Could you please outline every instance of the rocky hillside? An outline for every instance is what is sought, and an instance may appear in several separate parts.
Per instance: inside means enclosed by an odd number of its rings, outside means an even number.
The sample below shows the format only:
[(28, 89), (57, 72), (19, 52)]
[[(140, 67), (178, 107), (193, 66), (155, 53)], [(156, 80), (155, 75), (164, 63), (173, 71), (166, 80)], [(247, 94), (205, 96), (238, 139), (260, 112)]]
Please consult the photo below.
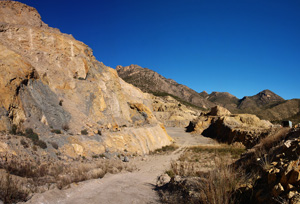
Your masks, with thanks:
[(46, 147), (45, 151), (57, 151), (69, 157), (83, 156), (88, 157), (106, 152), (123, 151), (142, 154), (168, 144), (171, 140), (153, 114), (151, 97), (119, 78), (117, 72), (113, 69), (96, 60), (91, 50), (88, 46), (69, 35), (61, 33), (58, 29), (52, 28), (43, 22), (38, 12), (33, 8), (18, 2), (10, 1), (0, 1), (0, 117), (0, 131), (8, 131), (13, 129), (12, 133), (23, 133), (29, 130), (38, 134), (45, 143), (56, 142), (59, 146), (53, 150)]
[(229, 97), (227, 93), (218, 92), (217, 96), (211, 97), (214, 92), (209, 96), (208, 100), (212, 100), (220, 105), (227, 108), (229, 110), (234, 113), (247, 113), (256, 115), (262, 119), (269, 120), (273, 122), (279, 122), (283, 120), (291, 120), (295, 124), (300, 122), (299, 114), (300, 114), (300, 99), (285, 100), (281, 97), (269, 90), (264, 90), (259, 93), (253, 96), (249, 96), (244, 97), (240, 100), (235, 100), (238, 98)]
[(166, 79), (166, 78), (151, 70), (146, 68), (143, 68), (137, 65), (131, 65), (126, 67), (118, 66), (116, 68), (118, 74), (122, 79), (131, 84), (139, 88), (144, 92), (153, 93), (154, 95), (163, 96), (169, 95), (177, 97), (182, 100), (191, 104), (195, 105), (204, 109), (208, 109), (215, 104), (207, 100), (200, 95), (195, 91), (184, 85), (178, 83), (171, 79)]
[(238, 105), (240, 100), (238, 98), (227, 92), (213, 92), (210, 94), (208, 94), (208, 93), (204, 91), (200, 93), (200, 95), (204, 96), (206, 99), (214, 103), (222, 106), (229, 110), (233, 111), (233, 110), (237, 109)]
[(291, 120), (295, 123), (300, 123), (300, 99), (285, 100), (271, 91), (269, 90), (264, 90), (253, 96), (247, 96), (240, 99), (227, 92), (213, 92), (209, 94), (205, 91), (198, 93), (186, 86), (179, 84), (171, 79), (167, 79), (155, 72), (147, 68), (143, 68), (137, 65), (124, 66), (117, 66), (116, 70), (121, 78), (139, 88), (145, 92), (152, 93), (159, 96), (163, 96), (170, 95), (183, 102), (184, 101), (190, 105), (194, 105), (207, 110), (216, 105), (222, 106), (234, 113), (243, 113), (256, 114), (259, 118), (275, 122), (279, 122), (283, 120)]

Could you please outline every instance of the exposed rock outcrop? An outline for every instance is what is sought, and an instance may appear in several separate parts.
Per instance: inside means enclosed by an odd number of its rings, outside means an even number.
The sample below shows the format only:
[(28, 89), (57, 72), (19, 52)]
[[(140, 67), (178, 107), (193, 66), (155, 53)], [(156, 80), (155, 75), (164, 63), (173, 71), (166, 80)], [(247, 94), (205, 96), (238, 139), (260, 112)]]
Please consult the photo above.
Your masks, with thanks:
[[(0, 131), (9, 130), (13, 124), (17, 126), (17, 131), (23, 131), (29, 127), (39, 134), (44, 141), (58, 140), (60, 150), (70, 157), (81, 155), (91, 156), (96, 153), (98, 154), (108, 149), (116, 151), (126, 149), (135, 153), (145, 153), (170, 143), (170, 138), (153, 115), (151, 104), (151, 97), (133, 86), (128, 84), (118, 77), (117, 71), (96, 60), (90, 48), (85, 44), (74, 39), (71, 35), (63, 34), (57, 29), (51, 28), (41, 21), (41, 17), (35, 9), (18, 2), (8, 1), (0, 1), (0, 8), (0, 80)], [(54, 129), (66, 130), (58, 137), (49, 132)], [(87, 135), (80, 134), (82, 130), (86, 130)], [(139, 127), (135, 131), (132, 127)]]
[(165, 126), (172, 127), (186, 127), (189, 123), (190, 121), (195, 119), (199, 116), (201, 111), (196, 109), (192, 109), (191, 107), (188, 107), (181, 103), (177, 101), (177, 100), (170, 96), (161, 97), (157, 97), (153, 96), (153, 108), (154, 114), (159, 121), (163, 123), (164, 123)]
[(231, 112), (227, 110), (227, 109), (220, 106), (216, 106), (210, 109), (212, 110), (206, 115), (213, 116), (227, 116), (231, 115)]
[(242, 165), (248, 174), (257, 175), (254, 179), (255, 185), (248, 188), (241, 188), (240, 194), (241, 192), (242, 203), (278, 203), (278, 201), (285, 201), (285, 203), (300, 203), (300, 169), (299, 165), (300, 143), (300, 129), (292, 129), (289, 131), (283, 129), (277, 133), (256, 146), (245, 154), (244, 154), (240, 160), (236, 162), (237, 167)]
[(270, 133), (272, 125), (269, 121), (261, 120), (255, 115), (245, 114), (231, 114), (229, 111), (222, 107), (217, 106), (217, 107), (212, 108), (208, 114), (199, 116), (196, 120), (192, 121), (187, 128), (187, 131), (192, 132), (198, 133), (208, 137), (215, 138), (220, 141), (231, 144), (236, 142), (240, 142), (248, 148), (254, 146), (262, 138), (266, 136)]

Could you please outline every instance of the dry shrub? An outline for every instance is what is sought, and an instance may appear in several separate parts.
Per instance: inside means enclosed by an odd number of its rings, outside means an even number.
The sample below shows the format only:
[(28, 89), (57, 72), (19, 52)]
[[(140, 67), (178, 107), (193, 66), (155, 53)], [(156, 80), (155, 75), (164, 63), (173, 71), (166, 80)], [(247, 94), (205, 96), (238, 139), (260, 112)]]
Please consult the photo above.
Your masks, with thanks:
[(239, 188), (247, 182), (247, 178), (243, 171), (235, 170), (232, 166), (222, 162), (222, 158), (215, 162), (215, 169), (205, 172), (200, 172), (202, 171), (195, 172), (193, 166), (187, 162), (183, 166), (176, 170), (172, 166), (172, 173), (178, 174), (182, 176), (181, 180), (177, 181), (173, 178), (170, 183), (163, 187), (159, 192), (161, 199), (164, 203), (192, 203), (215, 204), (223, 204), (238, 203), (238, 200), (236, 192)]
[(15, 203), (20, 200), (25, 200), (29, 192), (22, 188), (22, 183), (17, 181), (17, 179), (12, 175), (8, 173), (4, 170), (1, 170), (0, 173), (0, 180), (1, 178), (0, 187), (0, 200), (2, 200), (5, 204), (8, 203)]
[[(83, 181), (91, 179), (103, 178), (106, 173), (117, 173), (123, 171), (132, 171), (137, 168), (124, 163), (119, 160), (108, 160), (100, 159), (91, 163), (85, 163), (77, 162), (67, 165), (61, 163), (58, 167), (52, 168), (52, 174), (54, 173), (55, 175), (55, 171), (59, 171), (57, 175), (57, 183), (59, 188), (63, 188), (67, 186), (72, 183), (77, 182)], [(59, 170), (63, 169), (63, 171)]]
[(282, 128), (278, 130), (277, 130), (266, 137), (260, 140), (260, 142), (253, 148), (258, 151), (265, 149), (267, 151), (273, 147), (277, 145), (284, 140), (284, 139), (288, 134), (290, 130), (289, 128)]
[(232, 167), (223, 164), (219, 164), (215, 170), (209, 172), (208, 174), (204, 175), (205, 180), (200, 184), (200, 202), (204, 203), (221, 204), (225, 204), (236, 203), (237, 201), (235, 197), (235, 191), (239, 189), (240, 186), (246, 182), (246, 176), (242, 173), (233, 169)]
[(247, 167), (249, 171), (253, 171), (268, 170), (271, 166), (271, 164), (274, 158), (274, 148), (284, 142), (290, 130), (289, 128), (281, 128), (279, 129), (274, 129), (274, 130), (271, 134), (264, 138), (260, 140), (260, 142), (251, 149), (249, 150), (248, 151), (246, 155), (243, 156), (246, 156), (239, 161), (238, 160), (239, 165), (243, 165), (245, 168)]
[(157, 154), (163, 154), (175, 151), (176, 150), (180, 147), (179, 146), (173, 143), (174, 144), (163, 146), (163, 147), (150, 152), (149, 153), (150, 155)]
[(232, 145), (223, 144), (221, 145), (210, 145), (194, 146), (189, 148), (190, 151), (196, 153), (202, 153), (204, 152), (213, 153), (216, 155), (222, 156), (229, 155), (234, 158), (236, 158), (240, 156), (241, 154), (245, 152), (245, 147), (234, 146)]
[(68, 187), (71, 183), (83, 181), (90, 179), (95, 179), (102, 178), (107, 173), (117, 173), (121, 171), (132, 171), (137, 168), (128, 163), (125, 163), (119, 160), (112, 160), (100, 159), (79, 161), (65, 162), (57, 160), (53, 161), (48, 160), (42, 162), (38, 160), (33, 161), (31, 160), (25, 160), (13, 155), (3, 155), (0, 159), (0, 174), (1, 178), (0, 183), (0, 200), (2, 200), (6, 203), (10, 203), (18, 201), (25, 201), (29, 193), (40, 192), (47, 190), (46, 186), (55, 186), (61, 189)]
[[(215, 146), (196, 146), (188, 148), (181, 156), (178, 161), (171, 161), (171, 168), (168, 172), (169, 175), (173, 175), (170, 183), (158, 190), (161, 197), (161, 201), (165, 203), (202, 203), (221, 204), (237, 203), (237, 195), (236, 191), (244, 184), (245, 184), (247, 179), (243, 171), (234, 169), (232, 164), (238, 156), (246, 150), (244, 148), (229, 146), (231, 145), (219, 145)], [(182, 178), (176, 180), (178, 174)]]

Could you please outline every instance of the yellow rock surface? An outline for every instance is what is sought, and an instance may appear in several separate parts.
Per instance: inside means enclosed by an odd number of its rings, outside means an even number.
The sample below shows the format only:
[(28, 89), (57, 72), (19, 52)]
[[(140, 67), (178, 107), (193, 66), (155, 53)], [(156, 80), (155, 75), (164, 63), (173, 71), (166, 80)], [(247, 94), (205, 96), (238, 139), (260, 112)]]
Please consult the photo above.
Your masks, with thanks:
[[(0, 106), (8, 112), (9, 117), (0, 118), (0, 129), (8, 128), (7, 120), (12, 124), (16, 124), (20, 130), (30, 127), (40, 134), (41, 139), (46, 138), (52, 128), (60, 129), (64, 126), (68, 126), (68, 132), (75, 134), (87, 128), (90, 136), (78, 137), (76, 142), (70, 141), (58, 149), (72, 157), (81, 154), (97, 154), (104, 151), (106, 143), (118, 151), (126, 146), (123, 142), (128, 143), (126, 148), (133, 151), (146, 152), (170, 143), (170, 138), (159, 125), (152, 112), (151, 99), (148, 94), (145, 94), (138, 89), (128, 84), (118, 77), (117, 71), (96, 60), (90, 48), (82, 42), (76, 40), (70, 35), (61, 33), (58, 29), (50, 28), (43, 22), (35, 9), (18, 2), (0, 1), (0, 22), (4, 22), (0, 26), (0, 70)], [(106, 141), (102, 142), (87, 140), (83, 137), (93, 138), (94, 132), (104, 129)], [(134, 122), (132, 119), (132, 105), (138, 111)], [(142, 117), (142, 112), (147, 114), (148, 120)], [(122, 135), (115, 136), (121, 128)], [(134, 131), (136, 124), (138, 129)]]

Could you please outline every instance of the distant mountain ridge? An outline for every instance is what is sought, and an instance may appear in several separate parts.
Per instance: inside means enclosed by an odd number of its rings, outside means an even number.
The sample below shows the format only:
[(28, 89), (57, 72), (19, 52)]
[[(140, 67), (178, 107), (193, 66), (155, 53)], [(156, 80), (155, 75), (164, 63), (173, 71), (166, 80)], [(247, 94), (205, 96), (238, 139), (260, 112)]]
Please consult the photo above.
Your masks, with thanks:
[(167, 79), (151, 69), (141, 67), (137, 65), (123, 66), (118, 65), (116, 69), (120, 77), (127, 82), (139, 88), (145, 92), (152, 93), (157, 96), (164, 95), (170, 95), (178, 99), (201, 108), (204, 109), (208, 109), (216, 105), (220, 105), (228, 109), (233, 113), (249, 113), (254, 114), (261, 118), (275, 122), (283, 120), (291, 120), (295, 123), (300, 123), (300, 99), (285, 100), (281, 97), (269, 90), (268, 89), (264, 90), (253, 96), (246, 96), (241, 99), (239, 99), (235, 96), (227, 92), (213, 92), (210, 94), (204, 91), (199, 93), (194, 90), (171, 79)]
[(143, 68), (137, 65), (132, 65), (124, 67), (119, 65), (116, 69), (120, 77), (127, 82), (139, 88), (145, 92), (152, 93), (155, 95), (167, 94), (175, 96), (187, 102), (197, 106), (201, 108), (208, 109), (214, 106), (215, 104), (204, 98), (195, 91), (184, 85), (179, 84), (175, 81), (171, 79), (167, 79), (155, 72), (147, 68)]

